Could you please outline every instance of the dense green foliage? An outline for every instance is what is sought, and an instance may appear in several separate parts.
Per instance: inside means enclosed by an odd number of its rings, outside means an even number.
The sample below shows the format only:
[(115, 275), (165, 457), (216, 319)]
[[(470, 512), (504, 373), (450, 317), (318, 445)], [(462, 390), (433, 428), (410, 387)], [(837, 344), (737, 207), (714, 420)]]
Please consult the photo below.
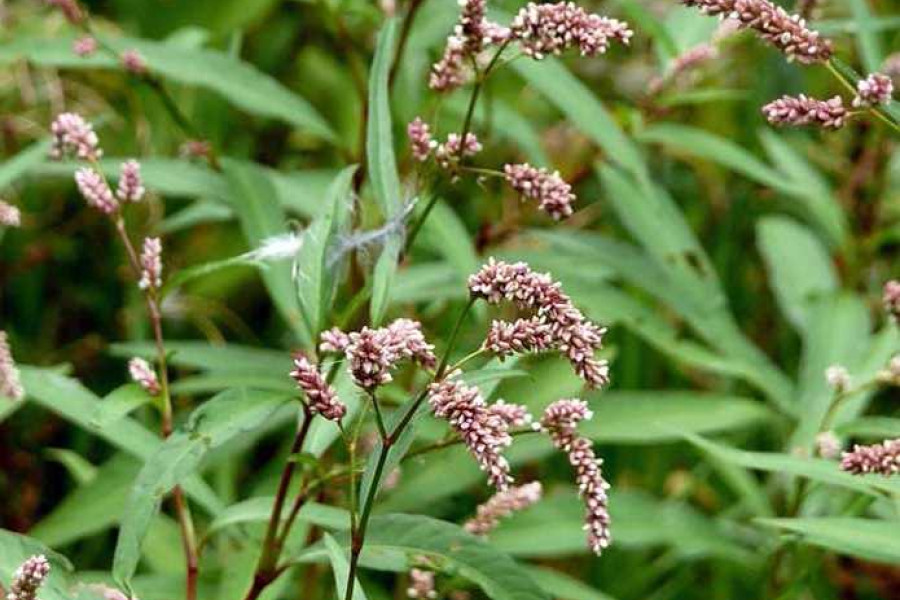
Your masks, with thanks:
[[(485, 147), (471, 164), (492, 169), (523, 161), (560, 171), (577, 193), (574, 216), (555, 222), (495, 177), (464, 173), (454, 179), (414, 162), (405, 125), (421, 114), (440, 138), (463, 129), (472, 85), (442, 96), (428, 89), (428, 74), (459, 14), (451, 0), (122, 0), (85, 3), (102, 49), (87, 58), (74, 55), (71, 43), (83, 34), (43, 1), (0, 2), (0, 197), (22, 208), (22, 227), (0, 229), (0, 329), (7, 332), (27, 398), (0, 404), (0, 585), (30, 554), (47, 553), (54, 570), (39, 599), (100, 598), (80, 581), (116, 585), (143, 600), (183, 599), (186, 566), (175, 499), (190, 506), (199, 546), (199, 599), (242, 600), (252, 583), (269, 523), (290, 518), (271, 512), (285, 463), (293, 464), (308, 499), (283, 543), (283, 569), (261, 598), (342, 598), (352, 577), (350, 512), (373, 491), (374, 505), (354, 598), (405, 598), (410, 566), (435, 567), (442, 599), (457, 590), (496, 600), (684, 600), (892, 598), (900, 587), (900, 477), (853, 476), (816, 452), (817, 435), (833, 430), (844, 447), (900, 437), (896, 389), (880, 375), (900, 348), (900, 331), (882, 307), (882, 285), (900, 274), (900, 164), (892, 103), (880, 114), (852, 118), (840, 131), (772, 128), (759, 108), (784, 93), (833, 97), (847, 79), (879, 69), (900, 37), (896, 1), (821, 2), (810, 25), (832, 38), (845, 71), (792, 63), (745, 31), (717, 41), (718, 56), (671, 76), (676, 57), (714, 37), (719, 21), (675, 2), (584, 2), (584, 6), (629, 21), (635, 37), (598, 57), (518, 58), (498, 66), (484, 85), (470, 125)], [(379, 392), (389, 429), (413, 406), (414, 424), (395, 442), (383, 472), (400, 476), (380, 489), (378, 425), (365, 395), (335, 366), (334, 386), (349, 410), (344, 431), (318, 418), (298, 453), (290, 448), (301, 412), (291, 371), (291, 350), (313, 352), (318, 334), (336, 324), (349, 331), (403, 317), (419, 320), (439, 356), (461, 359), (481, 344), (490, 321), (515, 312), (478, 302), (468, 311), (466, 280), (490, 257), (525, 262), (557, 279), (587, 317), (609, 328), (602, 357), (610, 360), (612, 384), (588, 391), (564, 360), (549, 356), (473, 360), (465, 375), (486, 397), (524, 404), (536, 415), (559, 398), (583, 397), (595, 413), (579, 430), (594, 442), (610, 484), (613, 545), (598, 558), (585, 547), (582, 509), (567, 460), (541, 436), (519, 435), (507, 454), (518, 478), (543, 481), (545, 497), (480, 540), (459, 527), (492, 492), (466, 449), (448, 442), (448, 426), (411, 403), (429, 379), (420, 369), (404, 368)], [(86, 206), (71, 178), (78, 164), (49, 161), (50, 123), (62, 111), (76, 111), (93, 121), (105, 153), (98, 166), (114, 179), (124, 158), (140, 159), (149, 200), (128, 208), (127, 225), (135, 238), (162, 236), (165, 286), (159, 291), (176, 429), (164, 442), (165, 408), (128, 378), (128, 358), (159, 359), (146, 303), (110, 221)], [(250, 253), (269, 237), (302, 231), (303, 246), (292, 260), (266, 261)], [(847, 367), (852, 382), (847, 394), (831, 390), (824, 373), (833, 364)], [(147, 75), (126, 72), (114, 55), (133, 48), (147, 61)], [(491, 0), (490, 13), (506, 23), (523, 2)], [(185, 155), (188, 140), (207, 142), (205, 156)], [(358, 448), (345, 445), (358, 417), (363, 431)], [(362, 489), (341, 469), (355, 459)]]

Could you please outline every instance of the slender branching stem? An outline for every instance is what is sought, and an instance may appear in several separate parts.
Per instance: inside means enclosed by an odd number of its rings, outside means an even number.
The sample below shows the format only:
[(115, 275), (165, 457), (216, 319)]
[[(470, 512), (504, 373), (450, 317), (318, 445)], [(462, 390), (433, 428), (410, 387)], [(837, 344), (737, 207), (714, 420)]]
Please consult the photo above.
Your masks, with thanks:
[(287, 496), (296, 466), (295, 455), (301, 452), (309, 431), (313, 415), (306, 403), (302, 403), (303, 411), (303, 421), (299, 428), (282, 471), (264, 538), (262, 550), (251, 588), (245, 596), (245, 600), (253, 600), (259, 596), (269, 583), (275, 580), (279, 574), (276, 567), (280, 552), (278, 545), (278, 530)]
[[(837, 68), (831, 59), (824, 64), (829, 71), (851, 94), (856, 95), (857, 91), (853, 83), (846, 78)], [(872, 106), (867, 109), (867, 111), (893, 129), (896, 133), (900, 133), (900, 124), (886, 114), (883, 109), (877, 106)]]

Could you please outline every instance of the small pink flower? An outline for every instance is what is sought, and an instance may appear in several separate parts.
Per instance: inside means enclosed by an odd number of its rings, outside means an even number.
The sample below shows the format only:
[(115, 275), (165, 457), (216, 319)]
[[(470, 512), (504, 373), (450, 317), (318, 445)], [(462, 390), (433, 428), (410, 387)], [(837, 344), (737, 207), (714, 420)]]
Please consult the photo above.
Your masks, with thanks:
[(19, 227), (21, 223), (21, 216), (18, 208), (0, 199), (0, 225), (7, 227)]
[(39, 588), (40, 588), (48, 576), (50, 571), (50, 565), (45, 556), (41, 555), (34, 555), (25, 561), (14, 573), (7, 598), (9, 600), (37, 600)]
[(884, 284), (883, 293), (883, 304), (887, 313), (890, 315), (895, 322), (900, 323), (900, 281), (896, 280), (891, 280)]
[(865, 79), (861, 80), (857, 83), (857, 94), (852, 103), (854, 107), (866, 107), (889, 104), (891, 100), (893, 92), (893, 83), (890, 77), (884, 74), (878, 73), (871, 73)]
[(591, 440), (577, 435), (576, 426), (580, 421), (592, 418), (592, 414), (584, 401), (575, 399), (564, 399), (555, 402), (547, 407), (541, 420), (542, 429), (548, 432), (554, 445), (568, 454), (569, 460), (576, 472), (576, 484), (587, 508), (584, 527), (587, 532), (588, 544), (592, 551), (599, 555), (611, 542), (607, 492), (609, 485), (603, 477), (601, 469), (603, 460), (596, 457)]
[(883, 443), (866, 446), (855, 444), (851, 452), (844, 452), (842, 456), (841, 469), (855, 475), (873, 473), (888, 476), (900, 473), (900, 439), (882, 441)]
[(420, 117), (417, 117), (408, 124), (407, 131), (413, 158), (419, 162), (423, 162), (427, 160), (436, 144), (432, 138), (429, 125), (423, 121)]
[(48, 5), (57, 7), (63, 14), (68, 21), (73, 24), (79, 24), (84, 19), (84, 15), (76, 0), (45, 0)]
[(505, 490), (511, 481), (509, 464), (501, 452), (512, 443), (512, 439), (508, 432), (509, 425), (504, 419), (490, 410), (477, 388), (468, 386), (457, 379), (455, 373), (442, 381), (431, 384), (428, 389), (428, 400), (436, 417), (445, 418), (460, 437), (483, 471), (487, 473), (490, 482), (499, 490)]
[(425, 340), (422, 330), (421, 323), (408, 319), (402, 318), (394, 320), (387, 328), (388, 335), (387, 339), (393, 353), (400, 359), (412, 360), (425, 368), (432, 369), (436, 366), (436, 358), (433, 352), (434, 347)]
[(326, 381), (317, 368), (302, 353), (294, 356), (295, 369), (290, 373), (306, 396), (309, 401), (309, 409), (314, 414), (320, 414), (328, 420), (339, 421), (345, 415), (347, 408), (337, 397), (337, 392)]
[(87, 57), (95, 53), (98, 47), (97, 40), (91, 36), (85, 36), (75, 40), (73, 43), (73, 52), (77, 55), (83, 57)]
[(125, 51), (121, 55), (121, 62), (126, 71), (136, 75), (144, 75), (147, 71), (147, 66), (146, 61), (142, 55), (135, 49), (130, 49)]
[(578, 47), (582, 55), (589, 56), (605, 53), (608, 49), (611, 41), (616, 40), (627, 45), (633, 34), (626, 23), (610, 18), (588, 13), (573, 2), (560, 2), (552, 4), (537, 4), (532, 2), (522, 8), (514, 18), (511, 29), (511, 37), (518, 41), (524, 53), (538, 61), (548, 55), (559, 54), (572, 47)]
[(349, 343), (349, 336), (337, 327), (331, 329), (320, 333), (320, 340), (319, 351), (323, 353), (344, 353)]
[(455, 165), (461, 158), (470, 157), (475, 155), (482, 150), (482, 146), (475, 134), (470, 132), (466, 134), (466, 141), (464, 146), (461, 151), (461, 135), (456, 133), (452, 133), (448, 135), (446, 142), (438, 145), (435, 150), (435, 159), (439, 166), (444, 169), (448, 169)]
[(519, 427), (531, 424), (533, 418), (525, 406), (508, 403), (501, 399), (489, 406), (489, 410), (492, 414), (501, 418), (510, 427)]
[(87, 160), (98, 160), (102, 155), (102, 151), (99, 147), (99, 141), (92, 125), (76, 113), (62, 113), (55, 118), (51, 126), (51, 132), (53, 136), (53, 144), (50, 151), (51, 158), (60, 159), (67, 153), (72, 152), (78, 159)]
[(561, 178), (558, 171), (550, 172), (546, 169), (533, 167), (526, 163), (524, 164), (508, 164), (504, 166), (504, 171), (507, 182), (519, 193), (524, 197), (535, 200), (539, 203), (539, 208), (557, 220), (570, 216), (573, 211), (572, 205), (577, 197), (572, 193), (570, 185)]
[[(414, 361), (426, 368), (433, 368), (436, 362), (432, 346), (426, 342), (419, 323), (408, 319), (398, 319), (385, 328), (373, 329), (366, 327), (359, 331), (348, 334), (346, 344), (340, 337), (329, 332), (329, 337), (335, 337), (327, 344), (328, 348), (344, 345), (349, 364), (351, 375), (358, 386), (370, 391), (392, 380), (391, 371), (399, 361), (405, 359)], [(323, 334), (323, 351), (326, 347), (325, 338)]]
[(135, 160), (129, 160), (121, 164), (120, 177), (116, 194), (119, 200), (126, 202), (139, 202), (143, 197), (145, 193), (141, 173), (141, 166), (139, 162)]
[(128, 364), (128, 368), (131, 379), (149, 393), (150, 395), (155, 396), (159, 394), (161, 390), (160, 384), (156, 373), (152, 366), (142, 358), (135, 357), (130, 360)]
[(22, 400), (25, 396), (25, 392), (20, 381), (20, 374), (12, 355), (6, 332), (0, 329), (0, 396), (15, 400)]
[(161, 259), (162, 247), (160, 238), (156, 237), (148, 237), (144, 239), (141, 257), (140, 256), (141, 270), (141, 277), (138, 284), (141, 290), (156, 290), (162, 286), (162, 263)]
[(435, 589), (434, 572), (422, 569), (412, 568), (409, 573), (410, 583), (407, 592), (407, 597), (412, 599), (421, 600), (434, 600), (438, 597)]
[(496, 528), (500, 521), (516, 512), (526, 509), (539, 501), (542, 495), (542, 486), (540, 482), (536, 481), (519, 486), (514, 486), (496, 493), (486, 502), (478, 506), (476, 516), (465, 523), (463, 529), (475, 535), (484, 536)]
[(114, 213), (118, 210), (118, 203), (104, 178), (98, 172), (92, 168), (80, 168), (75, 173), (75, 180), (80, 191), (88, 205), (107, 215)]
[(801, 95), (796, 97), (784, 96), (766, 105), (761, 110), (771, 124), (782, 126), (786, 125), (795, 126), (814, 125), (829, 129), (840, 129), (849, 117), (840, 95), (825, 101)]

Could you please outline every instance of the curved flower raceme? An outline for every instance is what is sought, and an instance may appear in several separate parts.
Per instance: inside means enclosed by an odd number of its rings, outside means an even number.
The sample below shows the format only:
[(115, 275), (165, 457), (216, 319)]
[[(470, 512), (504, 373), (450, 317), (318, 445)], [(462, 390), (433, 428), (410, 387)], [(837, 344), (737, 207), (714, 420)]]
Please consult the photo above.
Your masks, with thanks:
[(482, 298), (493, 304), (503, 301), (511, 302), (521, 309), (534, 311), (535, 315), (530, 319), (521, 319), (511, 324), (494, 321), (485, 343), (485, 348), (502, 357), (521, 351), (538, 352), (550, 349), (558, 351), (569, 360), (577, 374), (591, 387), (599, 387), (609, 382), (608, 362), (594, 358), (594, 352), (602, 347), (602, 339), (606, 330), (589, 321), (573, 304), (570, 298), (562, 292), (560, 284), (553, 281), (549, 274), (533, 272), (526, 263), (506, 263), (492, 258), (480, 271), (469, 278), (469, 291), (473, 298)]
[(828, 129), (838, 129), (842, 127), (848, 118), (848, 113), (840, 96), (835, 96), (828, 100), (820, 100), (800, 94), (796, 97), (786, 95), (764, 106), (761, 110), (770, 124), (782, 126), (788, 125), (793, 126), (815, 125)]
[(107, 215), (114, 213), (118, 210), (119, 205), (114, 196), (105, 179), (94, 168), (80, 168), (75, 173), (75, 180), (79, 190), (88, 205)]
[(156, 373), (152, 366), (145, 360), (137, 357), (130, 359), (128, 365), (129, 373), (132, 380), (139, 385), (151, 395), (155, 396), (159, 394), (161, 390), (160, 384)]
[(144, 290), (161, 288), (162, 283), (162, 261), (161, 257), (162, 249), (161, 239), (157, 237), (149, 237), (144, 239), (141, 257), (140, 256), (141, 276), (138, 284), (140, 289)]
[(572, 193), (570, 185), (562, 179), (558, 171), (551, 172), (543, 168), (537, 168), (526, 164), (508, 164), (504, 166), (505, 180), (520, 194), (526, 198), (538, 201), (539, 208), (558, 221), (573, 214), (573, 204), (577, 197)]
[(290, 374), (309, 401), (308, 407), (313, 414), (320, 414), (328, 420), (339, 421), (346, 413), (347, 408), (338, 398), (336, 390), (328, 384), (315, 365), (302, 354), (296, 354), (293, 360), (295, 368)]
[(39, 590), (49, 574), (50, 570), (50, 565), (45, 556), (41, 555), (35, 555), (26, 560), (14, 573), (7, 596), (7, 600), (37, 600)]
[(51, 132), (53, 136), (53, 141), (50, 152), (51, 159), (61, 159), (66, 153), (73, 153), (78, 159), (87, 160), (98, 160), (102, 155), (102, 151), (99, 146), (99, 140), (91, 124), (78, 114), (69, 112), (59, 114), (51, 125)]
[(737, 20), (742, 28), (754, 30), (760, 37), (784, 53), (789, 60), (796, 60), (802, 63), (819, 63), (827, 61), (832, 56), (832, 43), (817, 32), (808, 28), (804, 19), (797, 15), (793, 15), (768, 0), (681, 0), (686, 6), (697, 7), (703, 13)]
[(141, 166), (139, 162), (132, 159), (121, 164), (120, 177), (116, 193), (117, 198), (123, 202), (138, 202), (143, 198), (145, 191), (141, 174)]
[(893, 439), (877, 444), (865, 446), (861, 445), (854, 445), (852, 451), (842, 453), (841, 469), (856, 475), (873, 473), (885, 476), (890, 476), (900, 473), (900, 439)]
[(893, 91), (893, 83), (890, 77), (881, 73), (871, 73), (865, 78), (861, 80), (857, 83), (857, 94), (852, 103), (854, 107), (868, 107), (887, 104), (891, 102)]
[(550, 4), (540, 4), (532, 2), (521, 9), (512, 22), (511, 31), (511, 38), (517, 41), (525, 54), (539, 60), (548, 55), (557, 55), (570, 48), (577, 47), (583, 56), (592, 56), (604, 53), (608, 50), (611, 41), (618, 41), (627, 45), (633, 33), (625, 22), (589, 13), (573, 2), (561, 2)]
[(370, 391), (393, 380), (390, 372), (400, 360), (411, 360), (426, 368), (433, 368), (436, 364), (436, 358), (433, 352), (433, 346), (426, 341), (422, 332), (420, 323), (407, 319), (397, 319), (386, 327), (376, 329), (365, 327), (359, 331), (347, 334), (336, 328), (323, 332), (320, 338), (320, 350), (324, 352), (344, 352), (348, 360), (350, 373), (355, 383), (360, 387)]
[(576, 434), (576, 426), (580, 421), (592, 418), (592, 414), (585, 401), (574, 399), (562, 399), (548, 406), (543, 415), (540, 424), (543, 429), (548, 432), (555, 446), (566, 453), (576, 472), (576, 484), (587, 508), (584, 528), (587, 532), (588, 544), (592, 551), (599, 555), (611, 542), (607, 492), (609, 485), (603, 477), (601, 470), (602, 460), (596, 457), (591, 441)]
[(504, 418), (490, 410), (478, 389), (464, 384), (456, 378), (457, 372), (442, 381), (431, 384), (428, 389), (428, 401), (437, 417), (446, 419), (461, 438), (470, 452), (476, 459), (481, 469), (487, 473), (490, 482), (499, 490), (505, 490), (512, 480), (510, 474), (510, 465), (501, 452), (513, 442), (509, 432), (509, 424)]
[(542, 495), (542, 486), (540, 482), (536, 481), (524, 485), (510, 487), (493, 495), (488, 501), (478, 506), (476, 516), (468, 520), (464, 525), (465, 530), (476, 535), (484, 536), (497, 527), (501, 519), (509, 516), (516, 512), (523, 510), (538, 502)]
[(25, 393), (20, 381), (20, 374), (11, 352), (6, 332), (0, 329), (0, 396), (15, 400), (20, 400), (24, 398)]

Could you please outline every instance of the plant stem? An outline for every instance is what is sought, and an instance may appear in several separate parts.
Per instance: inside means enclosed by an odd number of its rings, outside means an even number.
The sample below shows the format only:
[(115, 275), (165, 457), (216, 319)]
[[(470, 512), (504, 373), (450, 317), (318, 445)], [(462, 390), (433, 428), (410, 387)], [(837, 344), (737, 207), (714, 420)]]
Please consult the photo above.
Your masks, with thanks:
[(277, 536), (282, 513), (296, 465), (293, 456), (301, 451), (311, 425), (313, 415), (307, 405), (303, 402), (304, 419), (296, 435), (281, 475), (268, 525), (265, 534), (262, 551), (253, 580), (253, 584), (244, 600), (252, 600), (258, 597), (269, 583), (273, 582), (277, 575), (276, 566), (280, 552), (277, 542)]
[[(408, 409), (392, 432), (388, 433), (384, 425), (377, 399), (374, 393), (371, 395), (377, 418), (379, 422), (379, 429), (381, 436), (381, 446), (373, 476), (368, 492), (363, 504), (358, 526), (351, 536), (351, 547), (350, 564), (346, 586), (345, 600), (353, 600), (355, 576), (358, 566), (359, 558), (364, 545), (366, 532), (368, 523), (389, 453), (394, 444), (409, 424), (427, 395), (428, 385), (419, 394)], [(474, 297), (470, 298), (457, 320), (442, 359), (431, 383), (438, 381), (442, 378), (462, 324), (475, 301)]]
[(405, 255), (409, 251), (428, 217), (436, 204), (438, 197), (436, 193), (431, 193), (426, 205), (421, 215), (413, 225), (404, 243), (403, 255)]
[[(825, 63), (826, 67), (830, 72), (851, 94), (856, 95), (857, 91), (853, 84), (836, 68), (831, 60)], [(900, 134), (900, 124), (896, 123), (893, 118), (888, 117), (879, 106), (873, 106), (866, 109), (877, 118), (886, 124), (896, 132)]]
[(412, 25), (419, 9), (423, 3), (423, 0), (412, 0), (409, 8), (403, 20), (398, 44), (393, 64), (390, 69), (388, 81), (389, 90), (393, 85), (394, 81), (399, 71), (399, 66), (407, 44)]

